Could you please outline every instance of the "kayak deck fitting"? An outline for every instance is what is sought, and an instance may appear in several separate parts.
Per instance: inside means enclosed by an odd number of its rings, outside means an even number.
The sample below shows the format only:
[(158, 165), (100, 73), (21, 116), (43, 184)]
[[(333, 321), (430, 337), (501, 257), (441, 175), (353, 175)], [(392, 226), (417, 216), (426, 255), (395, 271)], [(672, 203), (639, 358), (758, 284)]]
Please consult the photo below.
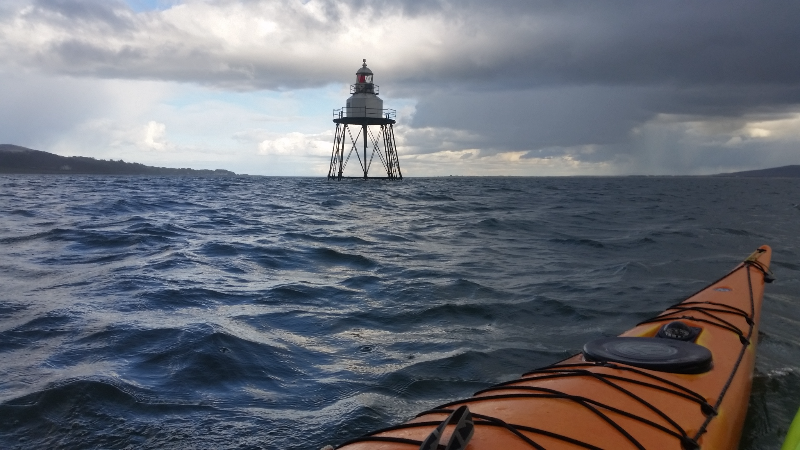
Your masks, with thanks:
[(549, 366), (526, 373), (519, 378), (478, 391), (471, 398), (454, 401), (421, 413), (407, 423), (379, 430), (336, 446), (348, 450), (397, 450), (558, 449), (733, 449), (737, 447), (749, 400), (764, 283), (774, 279), (769, 268), (771, 249), (763, 245), (728, 274), (681, 302), (615, 338), (603, 338), (587, 343), (582, 353)]

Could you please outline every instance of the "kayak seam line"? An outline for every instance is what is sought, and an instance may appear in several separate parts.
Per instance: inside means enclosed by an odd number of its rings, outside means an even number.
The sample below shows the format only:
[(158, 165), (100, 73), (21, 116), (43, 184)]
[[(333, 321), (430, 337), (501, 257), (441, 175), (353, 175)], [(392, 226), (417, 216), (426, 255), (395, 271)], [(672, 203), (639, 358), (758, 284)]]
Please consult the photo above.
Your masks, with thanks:
[[(715, 404), (715, 409), (718, 410), (724, 398), (726, 393), (737, 373), (743, 359), (745, 353), (751, 342), (750, 341), (755, 325), (755, 304), (750, 267), (754, 265), (754, 261), (745, 261), (739, 268), (746, 268), (749, 294), (751, 320), (749, 324), (749, 330), (745, 342), (742, 342), (742, 346), (733, 369), (721, 391)], [(694, 437), (695, 441), (699, 439), (700, 436), (706, 432), (708, 426), (715, 416), (709, 416), (700, 427)], [(755, 267), (763, 272), (760, 264)]]

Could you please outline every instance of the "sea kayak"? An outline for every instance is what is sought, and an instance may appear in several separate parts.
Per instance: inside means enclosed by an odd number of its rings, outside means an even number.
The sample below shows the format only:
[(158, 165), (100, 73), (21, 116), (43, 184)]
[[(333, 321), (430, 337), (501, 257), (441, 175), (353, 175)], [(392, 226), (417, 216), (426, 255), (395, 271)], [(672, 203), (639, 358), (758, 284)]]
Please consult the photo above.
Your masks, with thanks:
[(388, 450), (569, 449), (737, 449), (750, 394), (764, 283), (774, 279), (769, 268), (771, 248), (762, 246), (725, 276), (655, 317), (640, 323), (618, 337), (599, 339), (586, 343), (581, 353), (552, 365), (523, 374), (520, 378), (479, 391), (471, 398), (454, 401), (423, 412), (407, 423), (380, 430), (344, 443), (337, 447), (348, 450)]

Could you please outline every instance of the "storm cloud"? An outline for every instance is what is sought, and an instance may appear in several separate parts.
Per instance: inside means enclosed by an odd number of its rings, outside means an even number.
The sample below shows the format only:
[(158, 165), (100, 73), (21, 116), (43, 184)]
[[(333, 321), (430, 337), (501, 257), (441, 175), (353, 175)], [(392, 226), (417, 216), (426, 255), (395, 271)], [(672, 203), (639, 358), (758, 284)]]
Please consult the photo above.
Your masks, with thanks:
[[(797, 163), (800, 134), (781, 125), (800, 117), (800, 2), (688, 1), (659, 2), (625, 1), (385, 1), (276, 1), (190, 0), (170, 3), (166, 9), (136, 12), (122, 0), (13, 0), (0, 7), (0, 56), (4, 73), (33, 72), (46, 76), (85, 79), (143, 80), (193, 84), (213, 90), (237, 92), (290, 91), (348, 84), (361, 59), (367, 58), (386, 99), (404, 99), (415, 104), (399, 131), (406, 156), (447, 152), (460, 161), (514, 153), (508, 164), (523, 164), (532, 159), (568, 158), (577, 173), (707, 173), (719, 170), (752, 168), (764, 162)], [(747, 156), (761, 151), (761, 159)]]

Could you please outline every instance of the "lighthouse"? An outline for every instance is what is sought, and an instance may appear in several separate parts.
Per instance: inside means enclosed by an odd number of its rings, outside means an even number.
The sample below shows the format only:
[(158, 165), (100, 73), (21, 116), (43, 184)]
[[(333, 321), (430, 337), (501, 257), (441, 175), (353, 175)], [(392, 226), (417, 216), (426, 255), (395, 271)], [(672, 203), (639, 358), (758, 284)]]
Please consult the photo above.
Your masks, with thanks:
[[(345, 107), (333, 110), (333, 121), (336, 125), (335, 136), (328, 175), (328, 179), (358, 178), (369, 179), (402, 179), (392, 126), (396, 123), (396, 110), (383, 108), (383, 100), (378, 97), (379, 87), (373, 81), (373, 73), (368, 67), (364, 58), (362, 66), (356, 73), (356, 83), (350, 86), (350, 98), (348, 98)], [(377, 154), (377, 161), (383, 168), (387, 175), (371, 176), (369, 172)], [(359, 166), (345, 171), (354, 154)]]

